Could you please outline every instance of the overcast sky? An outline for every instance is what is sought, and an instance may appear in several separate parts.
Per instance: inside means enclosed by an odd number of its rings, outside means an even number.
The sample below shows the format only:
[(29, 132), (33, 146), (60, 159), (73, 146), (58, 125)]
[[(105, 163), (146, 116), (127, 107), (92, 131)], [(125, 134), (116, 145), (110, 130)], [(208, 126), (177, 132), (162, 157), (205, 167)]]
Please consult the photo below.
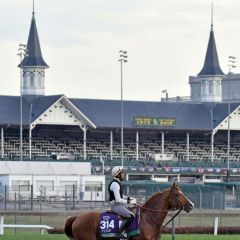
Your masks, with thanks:
[[(123, 49), (128, 51), (129, 62), (123, 65), (123, 73), (124, 99), (132, 100), (159, 101), (164, 95), (161, 90), (167, 89), (170, 97), (179, 96), (190, 96), (190, 91), (188, 80), (189, 75), (197, 75), (203, 66), (210, 31), (211, 9), (211, 0), (67, 0), (35, 0), (35, 16), (43, 57), (50, 68), (46, 70), (45, 91), (47, 95), (64, 94), (68, 97), (103, 99), (120, 99), (120, 64), (118, 60), (118, 50)], [(0, 95), (19, 95), (20, 90), (20, 73), (17, 67), (19, 60), (17, 53), (19, 43), (27, 43), (32, 14), (32, 0), (0, 0), (0, 49), (1, 57), (0, 62), (1, 76)], [(214, 0), (214, 29), (220, 65), (224, 72), (228, 72), (227, 61), (230, 54), (240, 59), (240, 0)], [(239, 65), (235, 72), (240, 72)]]

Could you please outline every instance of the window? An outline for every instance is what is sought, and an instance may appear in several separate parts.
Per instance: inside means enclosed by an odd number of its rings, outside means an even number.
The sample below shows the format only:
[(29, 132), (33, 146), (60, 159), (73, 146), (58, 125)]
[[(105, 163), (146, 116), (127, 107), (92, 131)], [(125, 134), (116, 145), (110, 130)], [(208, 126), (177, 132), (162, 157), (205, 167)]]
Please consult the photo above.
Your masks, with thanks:
[(70, 186), (77, 185), (77, 182), (75, 181), (60, 181), (60, 186)]
[(216, 85), (216, 95), (218, 95), (219, 97), (220, 93), (220, 87), (221, 87), (219, 83)]
[(85, 184), (85, 191), (102, 191), (102, 182), (98, 181), (86, 181)]
[(34, 73), (32, 72), (31, 71), (29, 75), (30, 81), (30, 87), (34, 87)]
[(40, 190), (42, 189), (40, 188), (43, 188), (47, 191), (54, 191), (54, 181), (43, 180), (41, 181), (36, 181), (36, 188)]
[(23, 80), (23, 88), (27, 88), (27, 79), (25, 77)]
[(12, 180), (12, 190), (15, 191), (30, 191), (30, 181), (26, 180)]
[(209, 83), (209, 94), (212, 95), (214, 94), (214, 83), (215, 82), (211, 81)]
[(37, 74), (38, 78), (37, 77), (38, 84), (39, 89), (40, 88), (44, 87), (42, 85), (42, 76), (41, 72), (38, 72), (38, 76)]

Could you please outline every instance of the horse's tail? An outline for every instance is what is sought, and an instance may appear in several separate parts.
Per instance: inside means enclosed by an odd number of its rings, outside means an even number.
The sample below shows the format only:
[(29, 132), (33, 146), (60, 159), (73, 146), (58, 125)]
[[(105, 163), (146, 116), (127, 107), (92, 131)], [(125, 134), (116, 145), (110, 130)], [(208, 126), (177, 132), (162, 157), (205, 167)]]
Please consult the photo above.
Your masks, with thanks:
[(64, 231), (64, 227), (55, 227), (47, 229), (47, 232), (50, 234), (64, 234), (65, 232)]
[(74, 217), (69, 217), (66, 221), (64, 229), (65, 234), (66, 234), (71, 240), (73, 236), (72, 231), (72, 225), (74, 221), (76, 218), (76, 216), (72, 216)]

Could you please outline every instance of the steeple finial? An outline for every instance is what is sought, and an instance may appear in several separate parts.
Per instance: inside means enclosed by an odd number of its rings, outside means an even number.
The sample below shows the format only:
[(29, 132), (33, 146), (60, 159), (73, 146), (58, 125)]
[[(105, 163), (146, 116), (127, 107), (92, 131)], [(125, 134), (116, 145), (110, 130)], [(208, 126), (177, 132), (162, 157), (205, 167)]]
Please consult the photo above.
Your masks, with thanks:
[(35, 12), (35, 7), (34, 0), (33, 1), (33, 11), (32, 14), (34, 18)]
[(213, 31), (213, 2), (212, 0), (211, 7), (211, 31)]

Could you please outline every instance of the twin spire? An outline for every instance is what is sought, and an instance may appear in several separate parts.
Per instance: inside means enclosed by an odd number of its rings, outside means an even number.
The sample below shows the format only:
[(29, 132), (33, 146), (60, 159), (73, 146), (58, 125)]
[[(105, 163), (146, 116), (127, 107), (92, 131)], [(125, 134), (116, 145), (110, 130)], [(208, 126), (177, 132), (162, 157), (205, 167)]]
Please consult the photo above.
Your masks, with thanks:
[(42, 56), (39, 39), (36, 24), (35, 17), (34, 0), (33, 1), (33, 7), (31, 23), (30, 30), (28, 38), (27, 47), (27, 55), (23, 58), (22, 62), (17, 66), (22, 69), (21, 73), (22, 75), (21, 82), (21, 94), (25, 96), (41, 96), (45, 95), (45, 69), (49, 67), (48, 66), (44, 60)]
[[(28, 55), (24, 57), (22, 61), (18, 66), (22, 68), (33, 68), (31, 67), (47, 68), (49, 67), (44, 60), (42, 56), (40, 44), (36, 25), (35, 16), (35, 7), (34, 0), (33, 1), (33, 6), (32, 17), (29, 35), (27, 45)], [(215, 40), (213, 28), (213, 4), (212, 2), (211, 13), (211, 27), (207, 50), (204, 65), (202, 69), (199, 73), (198, 76), (213, 75), (224, 75), (224, 74), (220, 67), (218, 57)]]
[(220, 67), (218, 57), (215, 40), (213, 28), (213, 4), (212, 2), (211, 13), (211, 28), (206, 55), (204, 65), (198, 76), (210, 75), (224, 75), (224, 74)]
[(36, 24), (35, 17), (34, 0), (33, 1), (33, 8), (32, 17), (29, 35), (27, 45), (27, 52), (28, 56), (25, 56), (22, 62), (18, 66), (23, 68), (26, 67), (34, 67), (47, 68), (49, 67), (44, 60), (42, 56), (39, 39)]

